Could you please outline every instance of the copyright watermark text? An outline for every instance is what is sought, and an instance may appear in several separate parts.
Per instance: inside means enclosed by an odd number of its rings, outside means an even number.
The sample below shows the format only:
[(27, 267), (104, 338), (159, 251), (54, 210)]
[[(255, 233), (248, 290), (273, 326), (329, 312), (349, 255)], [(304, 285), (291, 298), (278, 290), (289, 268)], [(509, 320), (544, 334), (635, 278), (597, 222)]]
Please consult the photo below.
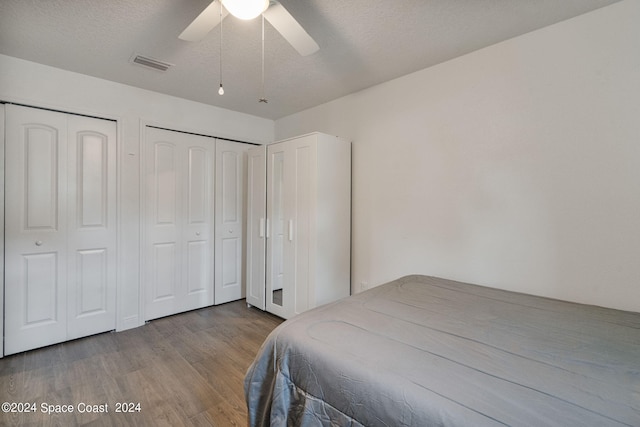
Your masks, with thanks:
[(57, 414), (76, 413), (132, 413), (141, 412), (141, 406), (139, 402), (116, 402), (115, 404), (103, 403), (92, 403), (82, 402), (75, 404), (52, 404), (45, 402), (38, 404), (35, 402), (3, 402), (0, 409), (5, 413), (42, 413), (50, 415)]

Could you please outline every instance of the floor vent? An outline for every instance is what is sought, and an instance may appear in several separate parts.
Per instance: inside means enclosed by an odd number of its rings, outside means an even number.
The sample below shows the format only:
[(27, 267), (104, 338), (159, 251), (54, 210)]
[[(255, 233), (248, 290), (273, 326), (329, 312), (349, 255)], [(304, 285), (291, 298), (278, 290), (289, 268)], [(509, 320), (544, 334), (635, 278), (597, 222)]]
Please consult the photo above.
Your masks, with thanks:
[(165, 71), (174, 65), (174, 64), (169, 63), (143, 56), (138, 54), (134, 54), (131, 59), (131, 62), (145, 67), (150, 68), (161, 71)]

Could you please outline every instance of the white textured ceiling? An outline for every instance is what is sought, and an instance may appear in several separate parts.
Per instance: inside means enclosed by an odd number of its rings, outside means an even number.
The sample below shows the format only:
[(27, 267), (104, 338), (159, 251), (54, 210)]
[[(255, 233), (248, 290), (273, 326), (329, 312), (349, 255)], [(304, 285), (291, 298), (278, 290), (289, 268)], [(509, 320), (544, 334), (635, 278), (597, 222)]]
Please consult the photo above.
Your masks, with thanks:
[[(179, 40), (177, 36), (210, 2), (206, 0), (0, 0), (0, 53), (64, 69), (271, 119), (276, 119), (528, 32), (616, 2), (612, 0), (336, 0), (279, 0), (320, 45), (320, 52), (303, 58), (267, 23), (266, 28), (266, 94), (269, 104), (257, 103), (260, 94), (260, 19), (248, 22), (229, 17), (223, 23), (223, 79), (226, 92), (224, 96), (217, 95), (219, 72), (219, 29), (214, 30), (202, 41), (194, 43)], [(163, 73), (131, 64), (129, 60), (134, 52), (175, 64), (169, 71)]]

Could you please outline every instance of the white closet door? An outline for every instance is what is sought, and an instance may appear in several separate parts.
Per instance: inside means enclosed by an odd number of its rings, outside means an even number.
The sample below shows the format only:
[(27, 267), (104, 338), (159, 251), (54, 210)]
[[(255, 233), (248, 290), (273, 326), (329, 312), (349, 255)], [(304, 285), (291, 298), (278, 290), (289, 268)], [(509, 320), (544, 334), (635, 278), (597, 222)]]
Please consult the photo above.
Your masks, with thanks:
[(212, 208), (214, 139), (206, 137), (148, 127), (146, 131), (145, 152), (145, 208), (144, 269), (145, 321), (213, 304), (213, 213)]
[(78, 116), (68, 116), (68, 165), (67, 169), (68, 181), (67, 193), (68, 201), (67, 221), (68, 249), (68, 290), (67, 294), (68, 340), (105, 331), (115, 329), (116, 307), (116, 126), (114, 122)]
[(66, 182), (67, 174), (67, 117), (63, 114), (8, 105), (6, 111), (6, 123), (5, 280), (5, 354), (11, 354), (66, 340), (67, 272)]
[(247, 184), (247, 215), (246, 240), (247, 244), (246, 255), (247, 272), (246, 277), (247, 286), (246, 293), (246, 299), (247, 303), (263, 310), (265, 309), (265, 290), (266, 236), (266, 152), (265, 146), (248, 149)]
[(5, 246), (5, 354), (10, 354), (116, 328), (115, 327), (115, 178), (116, 126), (114, 122), (10, 105), (6, 110), (6, 153)]
[(183, 213), (182, 234), (183, 244), (182, 261), (183, 271), (182, 278), (186, 291), (183, 309), (188, 310), (212, 305), (214, 296), (213, 284), (214, 272), (213, 234), (214, 230), (213, 207), (214, 198), (213, 194), (214, 164), (214, 138), (195, 136), (191, 141), (186, 152), (187, 163), (185, 172), (184, 205), (186, 209)]
[(247, 162), (246, 151), (250, 147), (246, 144), (222, 140), (216, 140), (216, 198), (215, 219), (216, 223), (215, 240), (215, 305), (240, 299), (245, 296), (243, 251), (244, 207), (245, 191), (244, 180)]

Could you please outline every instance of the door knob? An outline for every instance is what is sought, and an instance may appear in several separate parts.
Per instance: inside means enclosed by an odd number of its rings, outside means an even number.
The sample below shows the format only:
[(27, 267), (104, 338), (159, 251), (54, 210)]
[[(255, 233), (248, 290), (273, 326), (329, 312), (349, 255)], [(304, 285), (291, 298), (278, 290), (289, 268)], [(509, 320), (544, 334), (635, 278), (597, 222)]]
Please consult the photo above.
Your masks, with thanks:
[(44, 243), (42, 241), (38, 240), (36, 242), (35, 240), (35, 244), (36, 246), (40, 246)]
[(201, 233), (198, 231), (197, 233), (196, 231), (196, 236), (200, 236)]

